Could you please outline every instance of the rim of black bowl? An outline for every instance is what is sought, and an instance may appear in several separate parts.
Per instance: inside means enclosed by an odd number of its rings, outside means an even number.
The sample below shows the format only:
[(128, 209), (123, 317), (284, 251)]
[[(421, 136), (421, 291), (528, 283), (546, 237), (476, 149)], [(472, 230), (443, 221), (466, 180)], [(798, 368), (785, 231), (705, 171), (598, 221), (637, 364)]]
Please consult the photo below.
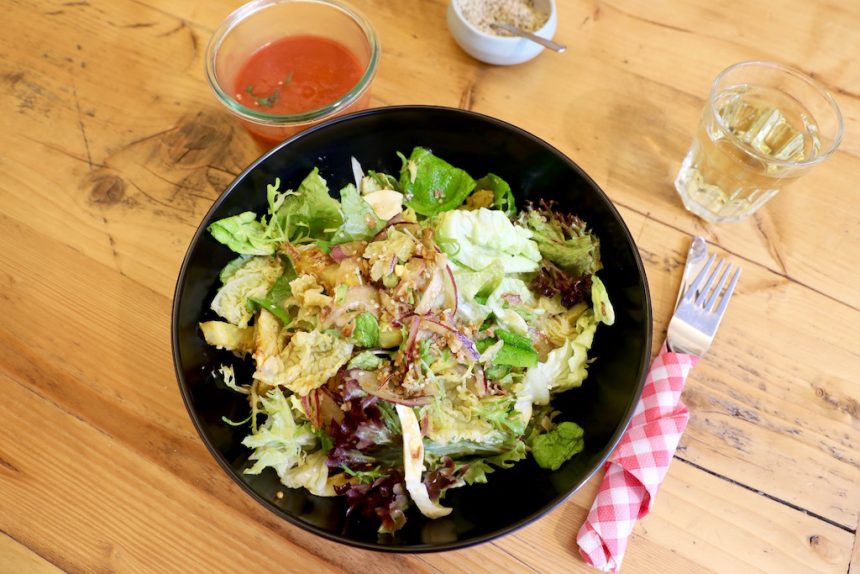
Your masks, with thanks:
[[(565, 154), (544, 140), (513, 124), (485, 114), (453, 107), (425, 105), (400, 105), (365, 110), (337, 117), (293, 136), (262, 155), (238, 175), (214, 202), (204, 217), (190, 242), (182, 263), (174, 292), (171, 321), (171, 339), (174, 368), (183, 401), (198, 434), (212, 455), (228, 476), (261, 505), (293, 525), (331, 541), (367, 550), (396, 553), (426, 553), (462, 549), (489, 541), (511, 533), (543, 517), (575, 493), (596, 474), (614, 450), (628, 426), (643, 389), (651, 354), (653, 328), (650, 292), (643, 264), (634, 240), (625, 222), (607, 195), (586, 172)], [(364, 542), (341, 537), (296, 519), (253, 490), (249, 485), (239, 479), (232, 468), (207, 437), (197, 414), (192, 408), (188, 389), (180, 364), (178, 332), (177, 324), (180, 289), (184, 282), (190, 257), (207, 228), (204, 224), (241, 180), (261, 163), (287, 146), (311, 133), (363, 116), (391, 113), (399, 111), (419, 111), (457, 113), (471, 116), (511, 130), (549, 149), (565, 161), (590, 184), (620, 223), (627, 240), (633, 248), (634, 261), (643, 281), (645, 299), (646, 349), (639, 367), (639, 378), (634, 396), (624, 415), (624, 423), (612, 436), (603, 455), (575, 488), (554, 498), (542, 508), (524, 518), (490, 533), (465, 540), (416, 546)]]

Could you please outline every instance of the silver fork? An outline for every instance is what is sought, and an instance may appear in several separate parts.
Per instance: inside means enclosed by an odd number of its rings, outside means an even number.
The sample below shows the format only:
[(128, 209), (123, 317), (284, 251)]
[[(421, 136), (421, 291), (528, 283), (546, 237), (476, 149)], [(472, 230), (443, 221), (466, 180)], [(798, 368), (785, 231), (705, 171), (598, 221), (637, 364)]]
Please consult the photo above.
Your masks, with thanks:
[[(670, 322), (667, 335), (668, 347), (674, 352), (690, 353), (700, 357), (704, 356), (712, 342), (740, 276), (741, 266), (737, 265), (732, 275), (732, 264), (726, 265), (726, 259), (721, 259), (716, 267), (712, 269), (716, 256), (712, 253), (708, 260), (682, 297)], [(728, 285), (723, 293), (723, 288), (728, 280)], [(714, 284), (719, 275), (718, 283)]]

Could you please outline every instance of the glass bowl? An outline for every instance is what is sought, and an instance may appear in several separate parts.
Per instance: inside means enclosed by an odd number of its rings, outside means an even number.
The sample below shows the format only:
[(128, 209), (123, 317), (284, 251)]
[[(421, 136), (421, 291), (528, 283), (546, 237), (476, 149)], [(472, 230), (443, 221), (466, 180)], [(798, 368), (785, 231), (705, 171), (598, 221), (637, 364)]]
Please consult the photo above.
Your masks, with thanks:
[[(376, 34), (367, 18), (347, 4), (338, 0), (256, 0), (242, 6), (229, 15), (213, 35), (208, 45), (206, 55), (206, 77), (217, 98), (231, 114), (238, 118), (261, 145), (268, 148), (311, 126), (341, 114), (361, 110), (368, 107), (371, 84), (375, 75), (380, 50)], [(272, 114), (243, 105), (237, 98), (237, 78), (242, 68), (254, 52), (272, 42), (291, 35), (312, 35), (339, 42), (353, 53), (364, 68), (361, 78), (343, 97), (322, 107), (294, 114)]]

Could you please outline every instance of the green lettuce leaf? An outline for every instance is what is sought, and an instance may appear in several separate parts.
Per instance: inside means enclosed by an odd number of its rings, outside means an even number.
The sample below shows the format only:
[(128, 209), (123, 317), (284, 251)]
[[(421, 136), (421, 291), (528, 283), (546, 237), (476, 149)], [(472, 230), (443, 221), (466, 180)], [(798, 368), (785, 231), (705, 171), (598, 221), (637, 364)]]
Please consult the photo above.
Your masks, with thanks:
[[(524, 317), (524, 307), (534, 305), (534, 296), (523, 280), (513, 277), (506, 277), (491, 294), (486, 303), (496, 318), (498, 324), (504, 328), (520, 335), (527, 335), (529, 326)], [(523, 304), (513, 305), (506, 300), (505, 296), (517, 296)]]
[(592, 240), (592, 236), (584, 236), (567, 239), (563, 244), (543, 241), (540, 235), (534, 235), (543, 255), (563, 269), (576, 277), (596, 271), (596, 242)]
[(372, 207), (359, 193), (354, 184), (349, 184), (340, 191), (341, 199), (341, 210), (343, 217), (343, 223), (331, 239), (330, 244), (336, 245), (352, 241), (372, 239), (385, 223), (376, 213)]
[(493, 365), (501, 366), (520, 367), (524, 368), (533, 367), (538, 364), (538, 355), (536, 351), (517, 347), (505, 343), (497, 353), (493, 359)]
[(370, 351), (363, 351), (352, 358), (348, 365), (348, 369), (358, 369), (370, 371), (378, 369), (382, 362), (382, 360), (376, 355)]
[(415, 147), (407, 160), (402, 154), (398, 154), (403, 162), (400, 175), (400, 187), (405, 196), (405, 204), (421, 215), (430, 216), (458, 208), (475, 187), (475, 181), (464, 171), (451, 165), (424, 148)]
[(211, 224), (208, 229), (215, 239), (237, 253), (245, 255), (272, 255), (279, 245), (286, 241), (298, 241), (306, 238), (328, 240), (343, 223), (339, 202), (330, 196), (325, 182), (315, 167), (296, 190), (279, 191), (280, 179), (276, 179), (275, 184), (267, 186), (268, 218), (262, 216), (259, 220), (254, 212), (246, 212), (219, 220)]
[(434, 457), (439, 458), (445, 456), (449, 456), (456, 459), (472, 456), (485, 457), (492, 457), (507, 451), (518, 441), (509, 441), (504, 439), (491, 441), (460, 440), (444, 443), (436, 442), (425, 437), (424, 443), (425, 449), (425, 453)]
[(278, 242), (272, 240), (265, 225), (257, 220), (257, 215), (253, 212), (250, 211), (216, 221), (209, 225), (208, 230), (215, 239), (237, 253), (247, 255), (272, 255), (275, 251)]
[(453, 270), (454, 274), (459, 296), (467, 301), (471, 301), (480, 298), (486, 303), (486, 300), (500, 284), (504, 278), (504, 271), (499, 267), (489, 267), (480, 271), (472, 271), (458, 267)]
[(263, 412), (268, 416), (256, 432), (245, 437), (241, 444), (254, 450), (249, 459), (256, 462), (249, 468), (243, 471), (247, 474), (258, 474), (268, 467), (274, 468), (279, 477), (283, 477), (288, 470), (304, 462), (305, 456), (304, 450), (313, 447), (318, 440), (310, 423), (297, 424), (290, 406), (282, 391), (276, 387), (267, 394), (259, 397)]
[(526, 445), (520, 440), (516, 440), (511, 445), (509, 449), (503, 451), (496, 455), (483, 458), (474, 458), (463, 461), (468, 467), (463, 477), (464, 481), (468, 484), (487, 483), (487, 474), (492, 473), (495, 467), (506, 469), (510, 468), (517, 462), (526, 458)]
[(598, 237), (586, 230), (584, 222), (573, 216), (556, 212), (553, 206), (523, 212), (518, 221), (532, 232), (532, 238), (545, 258), (575, 277), (594, 273), (601, 268)]
[(506, 433), (500, 431), (489, 422), (475, 416), (470, 416), (452, 407), (450, 401), (438, 399), (422, 409), (422, 418), (427, 417), (427, 437), (425, 441), (425, 450), (439, 457), (447, 455), (457, 458), (468, 455), (488, 456), (497, 454), (506, 449), (505, 444), (510, 438)]
[(491, 173), (476, 181), (475, 189), (492, 191), (494, 196), (494, 207), (504, 213), (509, 217), (516, 216), (516, 209), (515, 200), (509, 184), (500, 177)]
[(249, 297), (247, 301), (254, 306), (255, 310), (258, 308), (263, 308), (277, 317), (284, 325), (288, 325), (292, 320), (286, 310), (278, 304), (271, 300), (266, 298)]
[(482, 398), (473, 408), (473, 412), (492, 425), (498, 430), (506, 433), (510, 433), (516, 436), (522, 435), (525, 431), (526, 423), (520, 419), (519, 414), (515, 408), (515, 398), (511, 395), (502, 395)]
[(563, 345), (549, 352), (546, 360), (528, 369), (517, 391), (517, 408), (525, 421), (530, 420), (533, 405), (547, 405), (551, 394), (564, 391), (581, 386), (587, 375), (588, 358), (587, 353), (592, 344), (597, 324), (592, 310), (587, 310), (576, 321), (576, 336), (565, 341)]
[(453, 264), (452, 269), (458, 290), (459, 303), (457, 312), (460, 317), (466, 321), (475, 324), (481, 324), (491, 312), (490, 308), (486, 306), (488, 296), (497, 288), (504, 278), (504, 270), (499, 266), (492, 266), (480, 271), (473, 271)]
[(604, 284), (596, 275), (592, 275), (592, 280), (591, 297), (596, 321), (601, 322), (607, 325), (613, 325), (615, 318), (614, 309), (610, 301)]
[(228, 263), (219, 273), (219, 278), (222, 284), (227, 282), (235, 273), (239, 269), (247, 263), (251, 256), (245, 255), (241, 255)]
[(228, 275), (228, 279), (217, 292), (211, 303), (211, 309), (227, 321), (239, 327), (247, 327), (255, 309), (253, 305), (248, 306), (248, 299), (264, 299), (274, 284), (283, 273), (284, 265), (278, 257), (264, 257), (260, 256), (247, 259), (242, 266), (238, 266)]
[(532, 453), (535, 460), (540, 467), (554, 471), (559, 469), (561, 465), (584, 448), (584, 430), (573, 422), (563, 422), (553, 429), (540, 435), (535, 439), (532, 445)]
[(355, 322), (355, 328), (352, 334), (351, 339), (354, 344), (360, 347), (364, 347), (368, 348), (378, 346), (379, 342), (379, 325), (375, 316), (371, 313), (365, 312), (356, 317)]
[(282, 256), (281, 260), (284, 264), (284, 273), (277, 279), (264, 297), (249, 297), (248, 300), (255, 308), (264, 308), (280, 319), (283, 324), (287, 325), (292, 321), (284, 306), (284, 301), (291, 296), (292, 292), (290, 282), (296, 279), (297, 275), (291, 262), (288, 258)]
[(341, 467), (345, 473), (354, 479), (358, 484), (369, 484), (379, 478), (387, 476), (386, 472), (382, 470), (380, 466), (367, 471), (354, 471), (347, 466), (342, 464)]
[(502, 329), (495, 329), (495, 335), (507, 345), (518, 348), (531, 351), (535, 350), (531, 339), (527, 337)]
[(463, 479), (468, 485), (477, 484), (484, 484), (488, 482), (487, 475), (494, 471), (493, 467), (486, 463), (484, 459), (472, 459), (466, 463), (468, 466), (466, 471), (463, 475)]
[(307, 456), (303, 463), (285, 471), (281, 478), (282, 483), (289, 488), (305, 488), (312, 494), (318, 496), (336, 496), (334, 488), (328, 481), (327, 451), (321, 450)]
[(479, 271), (500, 266), (504, 273), (523, 273), (537, 271), (541, 257), (537, 244), (531, 240), (531, 232), (524, 228), (513, 224), (503, 212), (482, 208), (474, 211), (459, 210), (449, 211), (440, 216), (435, 235), (437, 244), (453, 260), (460, 265), (474, 271)]
[(361, 188), (360, 190), (362, 194), (368, 194), (376, 191), (387, 190), (400, 191), (400, 186), (398, 181), (392, 176), (388, 174), (373, 171), (369, 170), (365, 176), (361, 180)]
[(330, 196), (325, 180), (319, 174), (318, 168), (314, 168), (310, 174), (303, 180), (295, 192), (287, 192), (279, 196), (275, 195), (269, 206), (277, 208), (269, 223), (273, 235), (280, 235), (293, 242), (308, 238), (329, 241), (343, 221), (340, 211), (340, 203)]

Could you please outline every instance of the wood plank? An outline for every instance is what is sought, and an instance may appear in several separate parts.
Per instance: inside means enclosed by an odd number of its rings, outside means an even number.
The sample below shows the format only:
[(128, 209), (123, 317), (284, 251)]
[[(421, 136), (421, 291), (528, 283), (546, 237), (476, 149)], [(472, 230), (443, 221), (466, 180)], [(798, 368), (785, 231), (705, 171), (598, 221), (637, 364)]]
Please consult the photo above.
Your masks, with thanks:
[[(60, 259), (71, 260), (79, 271), (65, 286), (70, 291), (98, 297), (102, 301), (116, 301), (108, 309), (82, 299), (70, 303), (50, 292), (39, 313), (25, 295), (39, 288), (39, 273), (26, 263), (35, 257), (33, 245), (45, 245), (26, 229), (4, 220), (4, 225), (19, 240), (1, 258), (2, 269), (14, 271), (15, 283), (4, 290), (11, 304), (6, 306), (9, 319), (2, 330), (3, 370), (82, 419), (141, 457), (166, 457), (162, 464), (183, 476), (206, 476), (199, 466), (213, 466), (215, 475), (221, 475), (194, 434), (179, 402), (175, 399), (166, 340), (161, 340), (151, 332), (167, 319), (167, 300), (119, 276), (109, 282), (102, 281), (97, 292), (92, 282), (99, 274), (100, 265), (59, 245), (46, 251), (50, 256), (43, 262), (49, 268), (58, 265)], [(89, 326), (103, 332), (98, 358), (84, 353), (68, 357), (61, 368), (39, 360), (40, 356), (50, 356), (50, 349), (70, 346), (64, 337), (74, 337)], [(213, 496), (222, 488), (226, 477), (214, 476), (198, 482), (197, 487)], [(134, 300), (138, 314), (131, 322), (116, 312), (128, 305)], [(45, 339), (45, 333), (51, 333), (49, 324), (62, 323), (67, 328)], [(579, 521), (569, 519), (567, 529), (575, 532)], [(593, 495), (593, 490), (581, 504), (583, 511)], [(139, 436), (150, 436), (150, 443), (140, 444)], [(111, 337), (109, 333), (125, 333), (127, 339)], [(730, 314), (723, 328), (733, 330)], [(824, 471), (831, 465), (829, 460), (818, 463)], [(698, 496), (711, 496), (710, 487)], [(29, 337), (28, 333), (40, 334), (39, 340)], [(696, 405), (692, 405), (695, 425)], [(694, 449), (688, 445), (686, 456)], [(164, 382), (153, 386), (152, 380)], [(791, 482), (798, 483), (795, 473)], [(476, 564), (486, 559), (482, 555)], [(656, 305), (666, 304), (657, 299)], [(435, 565), (432, 557), (427, 562)]]
[[(366, 560), (373, 559), (375, 572), (446, 571), (453, 565), (471, 566), (469, 571), (491, 572), (506, 564), (506, 572), (524, 565), (541, 573), (561, 566), (587, 571), (576, 555), (573, 539), (593, 496), (596, 482), (543, 520), (496, 543), (454, 553), (415, 557), (373, 554), (326, 542), (277, 520), (242, 493), (197, 446), (202, 456), (192, 475), (180, 475), (165, 457), (165, 444), (154, 443), (141, 455), (138, 445), (130, 445), (65, 412), (48, 400), (0, 373), (0, 386), (9, 400), (0, 405), (0, 429), (5, 433), (50, 422), (63, 428), (63, 434), (25, 433), (18, 440), (3, 446), (0, 500), (5, 508), (15, 508), (16, 520), (0, 516), (1, 527), (56, 563), (72, 569), (206, 569), (214, 572), (273, 567), (283, 571), (365, 571)], [(688, 572), (718, 565), (726, 571), (767, 570), (771, 564), (786, 572), (844, 572), (848, 564), (852, 534), (682, 464), (675, 464), (658, 502), (666, 510), (648, 517), (638, 527), (627, 560), (629, 570), (650, 569), (659, 564), (663, 572)], [(54, 488), (56, 476), (62, 474), (63, 489)], [(213, 489), (199, 487), (201, 481), (212, 482)], [(80, 464), (80, 453), (85, 451), (88, 464)], [(515, 558), (507, 563), (498, 551)], [(28, 409), (15, 409), (13, 405), (27, 403)], [(805, 546), (791, 542), (806, 539)]]
[[(559, 38), (571, 47), (566, 55), (545, 54), (526, 66), (499, 68), (477, 64), (460, 51), (444, 30), (446, 1), (355, 0), (378, 27), (384, 49), (373, 97), (374, 104), (433, 103), (469, 108), (509, 120), (545, 138), (580, 163), (618, 204), (643, 253), (654, 300), (655, 342), (659, 343), (673, 302), (689, 234), (702, 233), (744, 262), (745, 274), (713, 350), (692, 374), (684, 395), (693, 415), (678, 454), (691, 465), (675, 463), (653, 514), (636, 529), (624, 571), (836, 571), (857, 573), (858, 548), (847, 529), (856, 532), (860, 503), (857, 324), (860, 304), (856, 270), (860, 267), (860, 209), (852, 174), (860, 169), (860, 71), (853, 63), (860, 44), (860, 9), (847, 2), (829, 4), (727, 0), (717, 8), (704, 0), (643, 5), (625, 0), (562, 4)], [(453, 553), (413, 557), (370, 554), (326, 543), (284, 524), (246, 498), (219, 470), (193, 431), (174, 385), (168, 341), (170, 297), (181, 257), (197, 224), (215, 197), (259, 152), (210, 96), (201, 72), (203, 46), (214, 28), (235, 2), (170, 3), (159, 0), (9, 3), (4, 13), (11, 33), (0, 38), (0, 226), (5, 245), (0, 254), (0, 433), (16, 438), (0, 445), (0, 521), (0, 568), (23, 555), (75, 571), (188, 569), (364, 571), (370, 558), (381, 572), (554, 571), (557, 564), (585, 572), (572, 541), (596, 489), (595, 481), (543, 520), (499, 542)], [(726, 64), (753, 57), (775, 58), (810, 70), (833, 89), (847, 119), (843, 150), (747, 223), (710, 226), (682, 211), (671, 181), (688, 144), (711, 79)], [(716, 478), (714, 472), (767, 495)], [(96, 467), (77, 464), (84, 454)]]
[[(860, 151), (852, 134), (860, 134), (860, 75), (850, 60), (860, 48), (860, 38), (855, 32), (860, 19), (855, 10), (839, 8), (840, 18), (822, 22), (815, 4), (793, 0), (772, 11), (769, 2), (728, 2), (724, 11), (702, 0), (678, 5), (660, 2), (659, 18), (630, 1), (566, 5), (557, 36), (572, 47), (564, 56), (545, 54), (527, 66), (497, 67), (479, 64), (461, 52), (445, 33), (444, 2), (413, 4), (406, 8), (377, 0), (363, 0), (358, 5), (386, 32), (380, 78), (373, 89), (381, 104), (418, 102), (467, 107), (511, 121), (550, 141), (581, 164), (615, 200), (690, 233), (698, 233), (777, 272), (822, 291), (858, 309), (860, 296), (842, 269), (860, 265), (860, 250), (841, 248), (846, 242), (857, 246), (860, 229), (857, 202), (845, 201), (840, 193), (858, 167)], [(728, 64), (753, 58), (775, 59), (808, 70), (835, 91), (847, 122), (843, 150), (768, 205), (756, 218), (738, 224), (713, 226), (685, 212), (671, 184), (690, 141), (713, 77)], [(171, 6), (168, 11), (212, 30), (231, 7), (213, 2), (204, 8)], [(825, 224), (833, 232), (812, 237), (802, 230)], [(446, 62), (445, 82), (432, 81), (439, 60)], [(691, 23), (709, 21), (703, 34)], [(428, 38), (427, 29), (440, 31), (434, 42)], [(539, 114), (534, 113), (534, 101), (541, 101)]]
[[(560, 37), (572, 40), (572, 50), (564, 58), (547, 53), (527, 67), (503, 68), (475, 65), (444, 33), (444, 3), (421, 4), (408, 8), (372, 1), (359, 2), (385, 32), (380, 75), (374, 89), (378, 103), (424, 102), (467, 106), (507, 119), (543, 136), (580, 162), (618, 202), (691, 233), (703, 233), (724, 247), (858, 308), (860, 296), (841, 270), (860, 264), (860, 250), (839, 248), (860, 238), (860, 214), (839, 195), (860, 161), (843, 152), (780, 197), (752, 221), (729, 226), (710, 226), (683, 211), (670, 183), (688, 145), (711, 77), (728, 61), (768, 54), (754, 52), (743, 42), (768, 43), (754, 23), (766, 4), (725, 12), (716, 33), (689, 40), (700, 53), (716, 56), (684, 75), (665, 73), (691, 50), (672, 35), (682, 34), (646, 19), (627, 3), (601, 4), (596, 18), (584, 7), (574, 7), (562, 23)], [(115, 242), (134, 241), (144, 233), (166, 237), (166, 217), (194, 226), (208, 203), (256, 153), (249, 139), (217, 108), (197, 70), (202, 66), (201, 48), (208, 33), (233, 6), (222, 2), (198, 6), (166, 5), (150, 0), (157, 10), (142, 4), (100, 3), (70, 8), (62, 15), (46, 19), (47, 33), (59, 33), (73, 17), (93, 32), (79, 50), (64, 54), (39, 51), (40, 36), (25, 37), (28, 59), (17, 66), (27, 71), (12, 89), (8, 105), (22, 112), (5, 114), (10, 132), (25, 132), (41, 144), (43, 153), (53, 146), (80, 180), (75, 212), (86, 206), (95, 221), (89, 235), (99, 235), (98, 247), (88, 247), (105, 260), (111, 257), (109, 233)], [(833, 86), (844, 86), (846, 118), (857, 117), (857, 101), (849, 95), (857, 79), (846, 59), (860, 47), (849, 13), (825, 40), (841, 47), (817, 72)], [(109, 223), (125, 211), (119, 206), (101, 213), (91, 205), (119, 177), (123, 203), (140, 202), (152, 215), (131, 229)], [(820, 40), (814, 19), (791, 18), (795, 7), (807, 13), (804, 2), (793, 2), (783, 10), (767, 12), (775, 30), (792, 30), (808, 42)], [(23, 150), (13, 156), (13, 181), (29, 181), (38, 170), (38, 156)], [(711, 9), (694, 4), (674, 12), (682, 29)], [(805, 61), (809, 44), (795, 41), (779, 54), (784, 62)], [(137, 259), (123, 262), (140, 281), (164, 272)], [(87, 171), (85, 144), (77, 124), (82, 122), (90, 132), (90, 153), (96, 169)], [(141, 69), (136, 77), (105, 79), (113, 67)], [(149, 89), (164, 83), (169, 83), (180, 98), (167, 99)], [(802, 231), (810, 226), (827, 225), (834, 232), (812, 236)], [(49, 172), (36, 185), (50, 188), (63, 185)], [(440, 57), (447, 63), (444, 83), (433, 78)], [(111, 50), (119, 38), (134, 39), (124, 51)], [(204, 148), (186, 156), (183, 152), (203, 138)], [(11, 18), (30, 19), (30, 9), (21, 7)], [(175, 238), (165, 247), (180, 252), (183, 244)], [(441, 31), (431, 43), (424, 25)], [(542, 114), (533, 114), (531, 102), (540, 99)], [(14, 79), (21, 70), (10, 67), (3, 74)], [(8, 54), (23, 47), (12, 43), (3, 46)], [(149, 114), (129, 114), (127, 109), (148, 109)], [(845, 142), (860, 130), (853, 122)], [(630, 100), (630, 84), (637, 86), (637, 99)], [(114, 130), (117, 120), (130, 127), (125, 131)], [(70, 91), (70, 76), (82, 85)], [(68, 127), (55, 137), (57, 122)], [(42, 113), (27, 112), (27, 101)], [(115, 95), (103, 104), (106, 89)], [(174, 55), (178, 53), (190, 53), (186, 61)], [(92, 55), (112, 53), (109, 60)], [(549, 81), (559, 86), (546, 91)]]
[[(844, 306), (796, 284), (772, 277), (766, 270), (750, 264), (710, 355), (691, 376), (685, 397), (693, 410), (692, 422), (681, 448), (688, 459), (849, 527), (855, 525), (860, 505), (857, 490), (850, 487), (858, 481), (856, 402), (852, 404), (854, 375), (860, 368)], [(153, 375), (172, 387), (168, 343), (163, 335), (168, 319), (168, 300), (150, 291), (133, 290), (134, 283), (117, 275), (105, 281), (103, 267), (58, 244), (43, 254), (45, 239), (8, 219), (3, 226), (15, 232), (10, 245), (16, 247), (0, 256), (13, 281), (6, 295), (19, 303), (8, 312), (9, 342), (1, 353), (9, 356), (9, 365), (15, 365), (14, 356), (33, 356), (33, 364), (41, 351), (53, 356), (54, 350), (80, 344), (72, 335), (102, 325), (105, 333), (96, 337), (106, 341), (98, 355), (79, 353), (63, 362), (72, 373), (88, 373), (124, 399), (121, 408), (132, 410), (144, 420), (168, 427), (177, 415), (174, 394), (153, 394), (147, 383)], [(628, 225), (637, 231), (651, 281), (658, 337), (663, 330), (670, 311), (687, 241), (684, 235), (625, 210)], [(106, 392), (64, 386), (48, 390), (68, 401), (70, 410), (89, 412), (93, 405), (113, 400)], [(43, 286), (42, 272), (29, 264), (34, 260), (43, 260), (46, 270), (73, 262), (81, 272), (67, 279), (64, 289), (79, 295), (69, 303), (50, 284)], [(832, 325), (819, 336), (824, 347), (804, 348), (791, 343), (806, 337), (807, 309), (815, 309), (818, 325)], [(140, 348), (162, 359), (144, 369), (126, 358)], [(29, 294), (45, 289), (52, 303), (28, 302)], [(52, 327), (59, 317), (71, 330), (54, 333)], [(770, 295), (764, 306), (755, 294), (767, 289)], [(31, 378), (29, 364), (18, 369), (18, 376)], [(765, 326), (753, 333), (745, 327), (750, 322)], [(784, 346), (771, 344), (778, 335), (786, 338)], [(124, 311), (134, 306), (138, 315), (131, 317)], [(126, 335), (110, 342), (117, 332)]]
[[(74, 245), (77, 249), (152, 288), (174, 282), (177, 267), (163, 264), (162, 253), (180, 256), (206, 210), (236, 174), (260, 152), (232, 121), (214, 112), (215, 103), (203, 89), (200, 34), (173, 18), (133, 3), (92, 2), (64, 8), (62, 14), (44, 18), (43, 31), (0, 40), (0, 94), (0, 128), (6, 133), (22, 133), (22, 145), (6, 146), (3, 165), (10, 169), (0, 188), (7, 198), (22, 192), (14, 201), (3, 202), (3, 209), (55, 239)], [(12, 5), (6, 18), (25, 31), (34, 16), (35, 5)], [(80, 28), (82, 36), (73, 43), (45, 47), (44, 36), (60, 37), (69, 28)], [(115, 69), (135, 70), (134, 75), (113, 73)], [(48, 156), (50, 169), (43, 169)]]
[[(689, 376), (683, 397), (691, 411), (691, 421), (679, 447), (680, 455), (713, 471), (824, 516), (852, 529), (860, 512), (860, 460), (857, 456), (860, 422), (856, 399), (856, 374), (860, 369), (852, 328), (843, 319), (858, 313), (809, 289), (778, 277), (758, 265), (744, 263), (743, 276), (710, 352)], [(638, 231), (637, 240), (645, 263), (651, 289), (655, 320), (655, 345), (662, 343), (681, 275), (689, 239), (671, 229), (648, 220), (631, 211), (621, 210), (630, 227)], [(813, 345), (797, 344), (808, 336), (809, 310), (814, 308), (821, 341)]]
[(848, 572), (848, 574), (856, 574), (860, 573), (860, 522), (854, 533), (855, 535), (853, 549), (851, 556)]
[[(621, 571), (636, 572), (845, 572), (849, 557), (847, 542), (853, 537), (851, 533), (743, 489), (686, 464), (674, 462), (655, 503), (654, 512), (636, 525)], [(539, 572), (594, 572), (581, 562), (573, 541), (596, 492), (590, 488), (578, 494), (546, 518), (499, 542), (500, 546), (509, 550)]]
[(57, 574), (63, 571), (5, 533), (0, 533), (0, 571), (12, 573), (15, 572), (31, 574)]
[[(5, 219), (2, 226), (14, 237), (13, 248), (0, 255), (0, 266), (16, 278), (4, 290), (9, 304), (5, 306), (7, 321), (0, 330), (0, 371), (26, 385), (96, 429), (139, 458), (154, 458), (183, 481), (196, 476), (195, 487), (211, 496), (218, 496), (226, 480), (199, 443), (176, 396), (173, 385), (167, 340), (156, 333), (165, 327), (169, 300), (115, 274), (106, 281), (101, 279), (103, 266), (61, 245), (45, 250), (46, 240), (20, 224)], [(66, 300), (50, 285), (40, 285), (40, 272), (28, 264), (40, 251), (45, 268), (54, 268), (62, 259), (79, 271), (64, 284), (65, 289), (82, 295), (78, 298)], [(51, 349), (73, 347), (77, 334), (89, 330), (101, 334), (95, 337), (101, 342), (98, 356), (82, 352), (68, 357), (61, 363), (39, 359), (53, 356)], [(813, 452), (815, 466), (831, 481), (835, 462)], [(767, 478), (779, 481), (789, 466), (778, 453), (771, 456), (777, 470)], [(724, 453), (729, 449), (721, 435), (710, 437), (707, 428), (699, 434), (716, 443), (715, 452)], [(761, 433), (774, 432), (761, 427), (744, 428), (753, 444), (759, 444)], [(566, 529), (574, 533), (584, 514), (566, 519)], [(751, 268), (742, 285), (754, 284), (756, 272), (766, 275), (767, 271)], [(38, 290), (48, 290), (37, 309), (35, 300), (27, 295)], [(645, 221), (635, 221), (636, 213), (630, 213), (630, 225), (644, 224), (643, 238), (651, 235)], [(826, 428), (829, 418), (802, 413), (805, 420), (818, 421)], [(666, 242), (672, 238), (656, 224), (653, 235)], [(442, 559), (425, 558), (426, 563), (444, 570), (446, 565)], [(743, 327), (734, 326), (731, 313), (722, 328), (730, 332)], [(583, 513), (594, 494), (585, 492), (580, 505)], [(133, 303), (137, 312), (132, 318), (119, 312)], [(654, 298), (656, 307), (672, 304), (667, 296)], [(697, 405), (691, 404), (695, 416), (687, 437), (696, 431)], [(696, 386), (696, 375), (707, 362), (694, 371), (687, 393)], [(710, 498), (711, 485), (696, 495), (704, 499)], [(797, 469), (784, 484), (798, 484)], [(814, 493), (805, 492), (799, 502), (807, 504)], [(688, 440), (687, 457), (698, 448)], [(482, 554), (474, 559), (476, 566), (487, 561)], [(66, 327), (62, 332), (50, 328), (58, 322)], [(674, 239), (684, 248), (684, 238), (679, 233)], [(794, 286), (802, 298), (810, 292)], [(743, 450), (736, 455), (741, 462), (747, 460)], [(762, 510), (764, 520), (772, 511), (769, 507)], [(648, 261), (650, 274), (652, 267), (663, 263)], [(685, 571), (685, 562), (680, 562), (677, 571)], [(819, 497), (832, 496), (827, 488)], [(742, 301), (745, 290), (740, 291), (737, 300)], [(148, 442), (141, 443), (140, 436), (148, 436)], [(211, 472), (199, 470), (203, 467), (214, 468)], [(224, 504), (238, 504), (232, 499)], [(768, 487), (782, 488), (779, 483)]]
[[(198, 446), (199, 458), (205, 462), (191, 475), (174, 475), (167, 467), (169, 444), (153, 442), (146, 457), (138, 454), (124, 443), (68, 413), (1, 373), (0, 386), (8, 400), (0, 404), (2, 433), (18, 437), (2, 446), (0, 473), (0, 504), (15, 511), (0, 515), (0, 528), (56, 564), (75, 571), (184, 571), (231, 572), (264, 569), (281, 572), (359, 572), (371, 553), (328, 542), (285, 523), (247, 497)], [(392, 555), (378, 563), (375, 572), (431, 571), (414, 557)], [(49, 432), (23, 432), (19, 429), (44, 428), (47, 420), (64, 431), (60, 434)], [(213, 489), (200, 488), (200, 482), (212, 482)], [(14, 408), (27, 403), (27, 409)]]

